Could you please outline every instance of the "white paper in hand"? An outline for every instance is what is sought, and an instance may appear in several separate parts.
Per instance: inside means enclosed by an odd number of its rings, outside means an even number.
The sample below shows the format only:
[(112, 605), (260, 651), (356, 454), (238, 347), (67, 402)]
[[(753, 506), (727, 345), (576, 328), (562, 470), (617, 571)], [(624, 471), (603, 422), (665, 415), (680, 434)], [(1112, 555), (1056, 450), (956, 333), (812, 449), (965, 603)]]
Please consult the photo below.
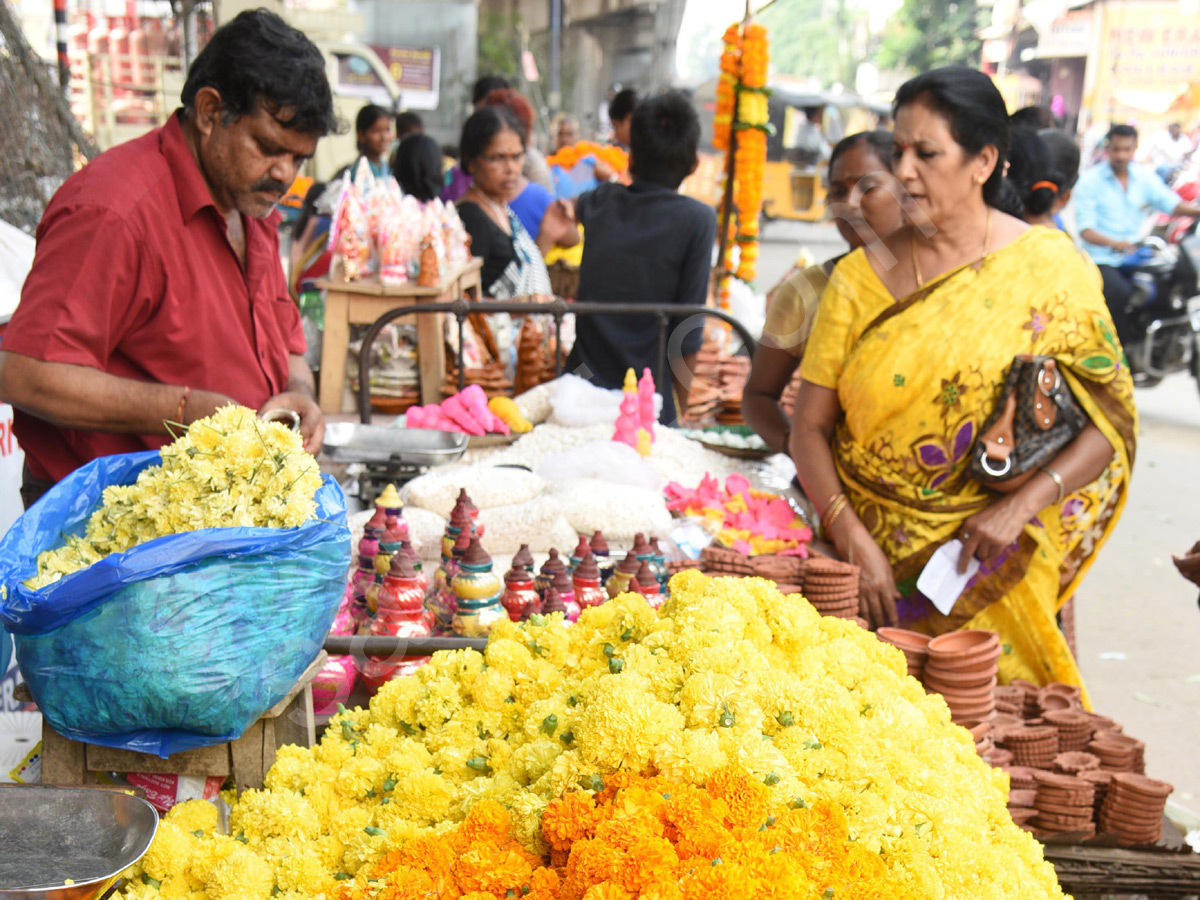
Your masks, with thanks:
[(958, 562), (963, 546), (961, 541), (955, 539), (944, 545), (935, 552), (920, 575), (916, 585), (917, 589), (928, 598), (942, 615), (948, 615), (969, 581), (979, 570), (981, 563), (974, 557), (970, 560), (965, 574), (959, 574), (957, 570)]

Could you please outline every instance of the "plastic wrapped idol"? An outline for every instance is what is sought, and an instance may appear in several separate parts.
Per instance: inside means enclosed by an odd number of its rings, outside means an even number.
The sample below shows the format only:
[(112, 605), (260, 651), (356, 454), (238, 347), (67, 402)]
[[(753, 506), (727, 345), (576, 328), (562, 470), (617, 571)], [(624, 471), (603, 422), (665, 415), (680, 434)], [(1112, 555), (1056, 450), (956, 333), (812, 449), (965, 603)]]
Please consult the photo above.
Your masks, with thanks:
[(534, 576), (523, 567), (517, 567), (514, 559), (514, 566), (504, 575), (505, 589), (501, 601), (511, 621), (518, 622), (527, 618), (525, 611), (531, 603), (537, 604), (539, 600), (538, 595), (534, 587)]
[(478, 538), (471, 538), (452, 583), (456, 601), (456, 609), (453, 619), (453, 630), (455, 634), (466, 637), (487, 637), (494, 624), (508, 615), (501, 603), (502, 588), (500, 578), (493, 572), (493, 562), (490, 556), (482, 547)]
[[(429, 636), (431, 631), (424, 615), (424, 596), (419, 580), (410, 560), (402, 553), (397, 553), (379, 591), (377, 613), (371, 624), (370, 634), (376, 636), (390, 636), (404, 638)], [(387, 681), (396, 676), (409, 674), (428, 660), (428, 656), (409, 658), (383, 659), (368, 658), (362, 665), (362, 681), (372, 696)]]
[(574, 592), (575, 600), (582, 609), (601, 605), (609, 599), (607, 593), (600, 583), (600, 572), (590, 548), (585, 554), (579, 565), (572, 574), (572, 584)]
[(347, 178), (344, 183), (335, 208), (330, 236), (330, 246), (333, 250), (336, 268), (339, 259), (342, 273), (346, 281), (355, 281), (369, 274), (372, 249), (372, 239), (367, 209), (360, 191), (351, 179)]

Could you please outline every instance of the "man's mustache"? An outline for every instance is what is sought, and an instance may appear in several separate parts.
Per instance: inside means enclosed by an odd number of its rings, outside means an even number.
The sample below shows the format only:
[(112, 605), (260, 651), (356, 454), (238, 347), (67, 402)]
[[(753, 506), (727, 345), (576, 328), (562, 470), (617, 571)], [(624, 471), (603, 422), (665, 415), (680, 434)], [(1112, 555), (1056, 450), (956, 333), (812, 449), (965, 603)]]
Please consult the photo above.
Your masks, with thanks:
[(269, 192), (283, 194), (287, 191), (288, 185), (274, 179), (268, 178), (258, 182), (252, 187), (252, 191), (257, 192)]

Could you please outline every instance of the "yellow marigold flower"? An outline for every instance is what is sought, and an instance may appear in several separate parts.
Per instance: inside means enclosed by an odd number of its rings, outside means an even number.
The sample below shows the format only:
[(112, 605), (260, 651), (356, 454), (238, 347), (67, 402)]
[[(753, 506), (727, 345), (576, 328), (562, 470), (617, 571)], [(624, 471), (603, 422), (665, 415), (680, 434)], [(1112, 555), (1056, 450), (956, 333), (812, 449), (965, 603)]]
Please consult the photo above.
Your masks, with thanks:
[(305, 840), (315, 839), (320, 833), (319, 819), (306, 798), (290, 791), (269, 791), (252, 789), (242, 793), (236, 806), (231, 813), (230, 826), (234, 834), (242, 834), (253, 846), (270, 837), (289, 837)]
[(216, 865), (206, 883), (206, 894), (210, 900), (269, 900), (275, 881), (271, 867), (248, 848), (237, 846)]
[(163, 820), (174, 823), (182, 830), (189, 833), (199, 831), (210, 834), (216, 831), (218, 824), (218, 812), (216, 807), (213, 803), (203, 800), (191, 800), (174, 805), (167, 813)]
[(656, 769), (664, 776), (678, 782), (697, 785), (705, 783), (715, 771), (726, 765), (728, 761), (715, 732), (689, 729), (669, 736), (655, 748), (653, 761)]
[(172, 877), (181, 876), (188, 870), (193, 841), (192, 836), (173, 821), (165, 818), (160, 824), (154, 840), (150, 848), (140, 861), (140, 865), (145, 874), (160, 882)]
[(609, 675), (600, 679), (593, 692), (585, 702), (575, 727), (575, 736), (585, 759), (603, 772), (630, 766), (635, 771), (645, 771), (651, 762), (655, 747), (684, 726), (683, 717), (675, 707), (647, 697), (644, 689), (626, 675)]

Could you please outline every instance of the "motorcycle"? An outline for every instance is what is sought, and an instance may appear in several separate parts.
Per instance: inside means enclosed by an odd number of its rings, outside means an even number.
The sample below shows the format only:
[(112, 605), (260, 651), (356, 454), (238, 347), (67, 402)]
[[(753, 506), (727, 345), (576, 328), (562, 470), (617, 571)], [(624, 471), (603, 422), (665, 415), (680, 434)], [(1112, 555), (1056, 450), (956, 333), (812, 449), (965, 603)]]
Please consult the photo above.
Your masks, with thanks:
[(1153, 235), (1142, 240), (1121, 266), (1134, 285), (1127, 309), (1141, 339), (1124, 347), (1136, 386), (1148, 387), (1155, 385), (1168, 375), (1189, 370), (1200, 384), (1200, 288), (1197, 274), (1200, 270), (1200, 239), (1194, 223), (1175, 245)]

